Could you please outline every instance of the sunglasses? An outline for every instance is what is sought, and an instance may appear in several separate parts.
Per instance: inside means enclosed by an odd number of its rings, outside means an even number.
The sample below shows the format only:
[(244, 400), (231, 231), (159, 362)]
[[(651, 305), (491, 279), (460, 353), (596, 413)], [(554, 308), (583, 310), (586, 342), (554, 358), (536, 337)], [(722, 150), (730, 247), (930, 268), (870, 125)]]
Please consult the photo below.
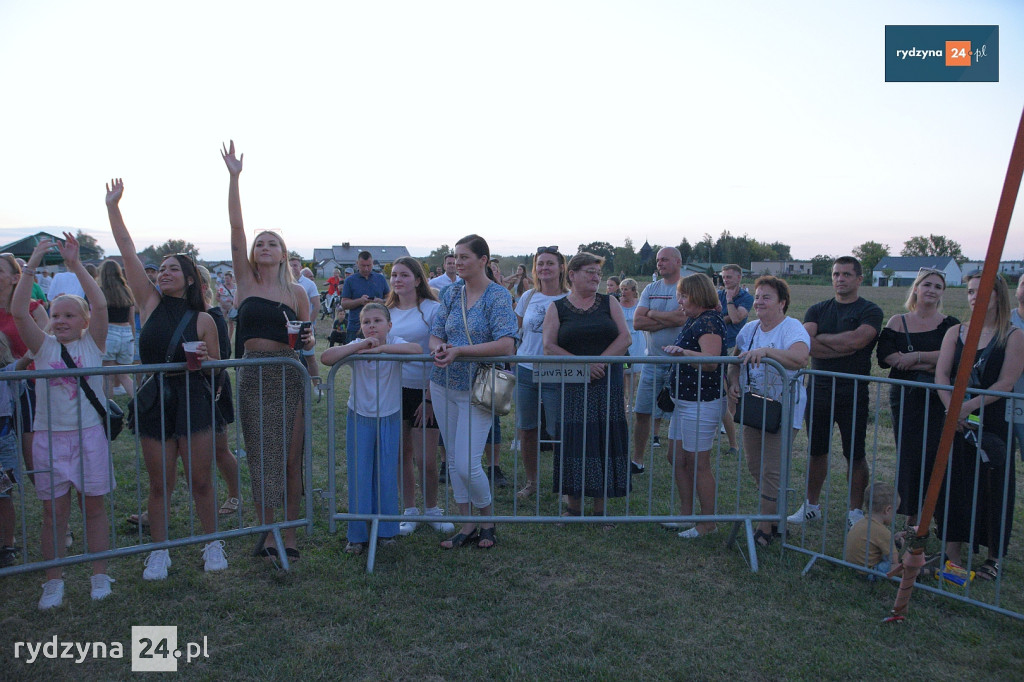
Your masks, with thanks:
[(934, 275), (938, 276), (945, 282), (946, 277), (944, 271), (932, 268), (925, 268), (923, 267), (919, 269), (918, 275), (921, 276), (922, 274), (927, 275)]
[(559, 255), (559, 246), (541, 246), (536, 249), (536, 254), (539, 255), (543, 253), (546, 253), (554, 255)]

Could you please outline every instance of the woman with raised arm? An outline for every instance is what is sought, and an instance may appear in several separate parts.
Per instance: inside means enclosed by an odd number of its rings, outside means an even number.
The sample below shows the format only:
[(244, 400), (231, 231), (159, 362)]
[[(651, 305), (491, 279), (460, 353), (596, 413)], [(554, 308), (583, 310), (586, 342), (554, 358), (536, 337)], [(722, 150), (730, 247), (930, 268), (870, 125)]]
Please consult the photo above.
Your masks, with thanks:
[[(877, 362), (882, 369), (890, 368), (889, 378), (933, 383), (935, 368), (946, 331), (960, 320), (942, 313), (942, 300), (945, 288), (945, 272), (921, 267), (904, 305), (908, 313), (893, 315), (881, 332), (876, 350)], [(897, 513), (908, 516), (908, 524), (916, 525), (918, 511), (923, 501), (923, 489), (930, 480), (936, 449), (927, 447), (928, 442), (938, 442), (944, 422), (944, 406), (934, 392), (924, 388), (890, 385), (889, 400), (898, 455), (898, 475), (897, 480), (898, 504)]]
[[(238, 370), (240, 418), (246, 447), (255, 510), (259, 524), (269, 524), (275, 521), (275, 509), (284, 506), (286, 520), (298, 518), (303, 490), (302, 465), (304, 404), (303, 375), (296, 369), (279, 364), (267, 364), (262, 366), (245, 365)], [(236, 303), (238, 311), (236, 345), (244, 349), (243, 359), (296, 358), (296, 350), (289, 344), (288, 321), (309, 322), (310, 313), (308, 296), (302, 287), (294, 282), (288, 263), (288, 251), (282, 238), (271, 230), (257, 233), (251, 248), (247, 249), (240, 198), (239, 178), (243, 165), (243, 155), (236, 158), (232, 141), (221, 153), (230, 175), (228, 200), (233, 265), (237, 287)], [(295, 527), (284, 530), (285, 551), (290, 561), (299, 561)], [(304, 360), (314, 355), (315, 340), (310, 326), (305, 328), (299, 343)], [(272, 536), (268, 534), (262, 553), (265, 559), (274, 559), (278, 553)]]
[[(213, 395), (208, 372), (175, 370), (155, 375), (138, 387), (135, 395), (136, 415), (144, 459), (149, 479), (147, 515), (153, 541), (162, 542), (168, 539), (168, 510), (175, 481), (179, 456), (188, 479), (202, 531), (207, 534), (216, 532), (216, 512), (212, 474), (215, 418), (211, 409)], [(147, 276), (119, 209), (124, 186), (120, 178), (107, 185), (106, 202), (110, 224), (143, 325), (139, 338), (139, 354), (143, 364), (180, 363), (186, 361), (183, 342), (200, 342), (196, 353), (200, 361), (220, 359), (217, 327), (206, 311), (197, 269), (191, 256), (183, 254), (167, 256), (160, 265), (155, 286)], [(167, 548), (149, 553), (143, 575), (146, 580), (165, 580), (171, 561)], [(202, 549), (206, 572), (227, 569), (222, 541), (212, 541)]]
[[(462, 280), (444, 289), (441, 295), (441, 307), (434, 318), (431, 331), (430, 346), (435, 362), (430, 385), (434, 411), (447, 451), (448, 472), (459, 513), (468, 516), (471, 512), (471, 502), (483, 519), (493, 514), (491, 491), (482, 464), (484, 445), (492, 425), (492, 413), (470, 403), (470, 393), (477, 365), (469, 362), (454, 362), (459, 357), (481, 357), (513, 354), (516, 328), (511, 296), (494, 278), (493, 270), (489, 267), (490, 255), (488, 243), (475, 233), (459, 240), (455, 246), (456, 268)], [(482, 550), (496, 545), (495, 524), (486, 522), (479, 524), (470, 522), (462, 525), (458, 533), (441, 543), (442, 549), (453, 549), (475, 541)]]

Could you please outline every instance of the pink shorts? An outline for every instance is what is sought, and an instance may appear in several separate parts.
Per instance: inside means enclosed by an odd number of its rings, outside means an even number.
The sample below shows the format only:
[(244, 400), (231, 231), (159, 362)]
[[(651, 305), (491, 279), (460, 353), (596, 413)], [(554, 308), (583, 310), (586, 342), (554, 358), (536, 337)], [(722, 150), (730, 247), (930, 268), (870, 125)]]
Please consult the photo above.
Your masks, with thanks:
[(102, 425), (97, 425), (78, 431), (38, 431), (34, 432), (32, 452), (33, 469), (39, 471), (35, 475), (36, 494), (39, 499), (56, 499), (66, 494), (72, 485), (87, 496), (100, 496), (111, 492), (115, 487), (108, 442)]

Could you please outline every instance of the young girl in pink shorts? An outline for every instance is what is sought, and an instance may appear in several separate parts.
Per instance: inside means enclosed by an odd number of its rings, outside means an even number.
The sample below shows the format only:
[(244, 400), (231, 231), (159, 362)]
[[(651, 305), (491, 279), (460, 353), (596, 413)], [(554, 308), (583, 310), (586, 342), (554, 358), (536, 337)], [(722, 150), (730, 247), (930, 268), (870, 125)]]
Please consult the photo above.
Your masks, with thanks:
[[(87, 546), (88, 552), (102, 552), (109, 548), (108, 524), (104, 496), (114, 489), (114, 481), (108, 443), (100, 415), (87, 398), (77, 376), (38, 380), (32, 456), (36, 491), (43, 504), (41, 551), (45, 560), (62, 557), (71, 504), (70, 487), (74, 486), (84, 504)], [(51, 303), (49, 333), (44, 333), (30, 316), (29, 303), (35, 268), (54, 244), (45, 239), (37, 245), (14, 291), (11, 310), (21, 337), (34, 356), (36, 370), (63, 369), (68, 366), (62, 358), (62, 348), (66, 348), (76, 367), (101, 367), (108, 326), (106, 302), (101, 290), (79, 260), (79, 244), (71, 234), (65, 233), (66, 242), (56, 244), (69, 270), (75, 273), (90, 303), (75, 295), (60, 295)], [(46, 569), (46, 581), (38, 607), (45, 610), (62, 604), (64, 590), (62, 568)], [(107, 560), (93, 561), (92, 599), (102, 599), (109, 595), (111, 579), (106, 573)], [(86, 379), (96, 396), (104, 396), (103, 377), (97, 374)]]

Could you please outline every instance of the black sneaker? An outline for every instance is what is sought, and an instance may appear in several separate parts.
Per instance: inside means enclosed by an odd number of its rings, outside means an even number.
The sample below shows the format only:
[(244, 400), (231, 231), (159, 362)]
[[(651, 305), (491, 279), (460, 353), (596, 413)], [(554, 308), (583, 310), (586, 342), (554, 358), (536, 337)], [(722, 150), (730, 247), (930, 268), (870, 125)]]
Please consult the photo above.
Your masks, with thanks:
[(17, 563), (19, 556), (19, 549), (12, 546), (3, 546), (0, 550), (0, 568), (9, 566)]
[(656, 448), (660, 448), (661, 446), (660, 440), (659, 436), (655, 435), (652, 442), (652, 446)]
[(491, 467), (490, 477), (493, 482), (495, 487), (500, 488), (507, 488), (508, 482), (498, 465)]
[(631, 473), (633, 476), (645, 473), (645, 466), (642, 464), (638, 464), (635, 462), (631, 461), (630, 464)]
[(439, 483), (448, 483), (448, 478), (446, 465), (446, 461), (442, 460), (439, 464), (438, 469)]

